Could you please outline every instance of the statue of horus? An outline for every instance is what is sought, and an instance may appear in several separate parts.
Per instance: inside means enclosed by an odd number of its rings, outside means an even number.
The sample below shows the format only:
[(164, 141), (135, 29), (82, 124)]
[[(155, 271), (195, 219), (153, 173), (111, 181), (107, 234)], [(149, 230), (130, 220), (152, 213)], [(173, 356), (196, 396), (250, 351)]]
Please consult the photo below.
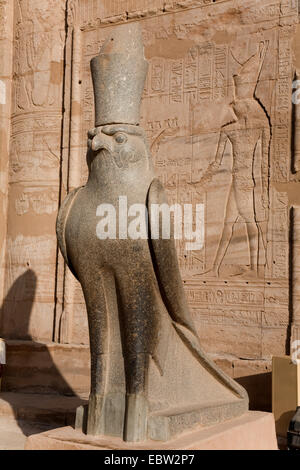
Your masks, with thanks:
[(87, 160), (90, 173), (86, 185), (71, 192), (60, 207), (57, 223), (57, 233), (60, 249), (68, 266), (82, 286), (88, 314), (91, 358), (91, 388), (88, 406), (77, 410), (76, 425), (89, 434), (117, 436), (131, 443), (148, 439), (166, 440), (197, 425), (212, 425), (238, 416), (248, 411), (248, 399), (246, 391), (220, 370), (202, 351), (194, 323), (188, 308), (178, 265), (174, 239), (151, 239), (132, 239), (124, 236), (113, 239), (99, 239), (96, 233), (98, 220), (97, 209), (100, 204), (114, 205), (118, 221), (119, 196), (127, 196), (128, 207), (134, 204), (145, 204), (151, 216), (151, 205), (167, 203), (164, 189), (155, 175), (150, 152), (143, 129), (139, 125), (140, 104), (148, 68), (144, 55), (142, 37), (138, 24), (130, 23), (113, 29), (98, 55), (91, 62), (95, 96), (96, 127), (89, 132)]

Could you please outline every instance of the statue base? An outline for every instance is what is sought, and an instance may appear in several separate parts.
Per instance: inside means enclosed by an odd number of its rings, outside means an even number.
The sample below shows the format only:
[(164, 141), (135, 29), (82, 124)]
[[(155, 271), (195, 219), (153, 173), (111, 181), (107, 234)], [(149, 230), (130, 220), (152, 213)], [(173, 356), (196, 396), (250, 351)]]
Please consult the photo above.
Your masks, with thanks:
[(70, 427), (61, 428), (30, 436), (26, 442), (25, 450), (124, 450), (128, 451), (133, 450), (159, 450), (163, 451), (174, 450), (278, 450), (275, 428), (274, 416), (270, 413), (258, 412), (249, 412), (240, 417), (218, 425), (207, 428), (200, 426), (196, 427), (191, 431), (166, 442), (156, 441), (146, 441), (142, 443), (127, 443), (118, 438), (110, 437), (96, 437), (88, 436)]
[(290, 423), (296, 412), (297, 407), (300, 406), (300, 364), (293, 363), (291, 356), (273, 356), (272, 379), (272, 410), (275, 418), (277, 435), (285, 439), (286, 439)]

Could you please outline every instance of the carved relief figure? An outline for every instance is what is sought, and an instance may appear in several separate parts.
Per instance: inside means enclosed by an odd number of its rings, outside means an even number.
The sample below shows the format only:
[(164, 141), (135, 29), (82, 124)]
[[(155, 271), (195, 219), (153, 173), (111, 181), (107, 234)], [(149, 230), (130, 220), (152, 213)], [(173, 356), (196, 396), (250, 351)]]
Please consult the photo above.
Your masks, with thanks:
[(234, 76), (235, 96), (232, 106), (236, 117), (235, 122), (225, 125), (221, 130), (217, 152), (215, 160), (209, 167), (199, 182), (193, 183), (197, 186), (202, 186), (212, 179), (213, 174), (218, 170), (222, 162), (227, 144), (230, 142), (233, 154), (232, 179), (226, 206), (224, 224), (221, 237), (211, 270), (204, 272), (210, 275), (219, 276), (219, 271), (232, 238), (235, 225), (238, 221), (244, 222), (246, 227), (250, 262), (249, 268), (245, 273), (246, 278), (258, 276), (259, 252), (260, 241), (264, 252), (266, 248), (265, 234), (266, 234), (267, 211), (269, 203), (268, 184), (268, 175), (270, 144), (270, 125), (268, 117), (262, 105), (256, 97), (255, 93), (268, 46), (268, 43), (261, 42), (256, 53), (250, 57), (241, 67), (238, 73)]
[(90, 434), (114, 435), (129, 441), (141, 441), (148, 439), (165, 440), (197, 424), (207, 425), (227, 420), (244, 413), (248, 408), (248, 399), (245, 390), (228, 377), (203, 353), (191, 314), (188, 308), (178, 265), (174, 239), (130, 238), (129, 234), (123, 232), (114, 238), (100, 239), (97, 234), (99, 204), (108, 204), (114, 206), (120, 226), (124, 217), (119, 208), (119, 196), (126, 196), (129, 208), (137, 204), (147, 206), (151, 218), (151, 205), (166, 203), (164, 189), (154, 173), (151, 154), (143, 130), (139, 125), (139, 108), (147, 71), (147, 63), (144, 57), (141, 32), (137, 22), (119, 26), (111, 32), (100, 52), (91, 62), (95, 93), (96, 127), (89, 132), (88, 153), (89, 178), (86, 185), (70, 193), (61, 207), (57, 222), (57, 234), (61, 251), (68, 265), (81, 284), (86, 302), (89, 324), (91, 356), (91, 389), (88, 410), (78, 409), (76, 425)]
[(63, 17), (64, 13), (61, 0), (41, 1), (37, 2), (33, 0), (18, 0), (18, 8), (19, 20), (16, 27), (16, 37), (18, 50), (18, 61), (15, 65), (18, 79), (16, 86), (16, 101), (17, 109), (28, 110), (33, 106), (44, 107), (53, 106), (60, 107), (61, 82), (62, 78), (62, 56), (64, 36), (65, 33), (59, 29), (63, 21)]

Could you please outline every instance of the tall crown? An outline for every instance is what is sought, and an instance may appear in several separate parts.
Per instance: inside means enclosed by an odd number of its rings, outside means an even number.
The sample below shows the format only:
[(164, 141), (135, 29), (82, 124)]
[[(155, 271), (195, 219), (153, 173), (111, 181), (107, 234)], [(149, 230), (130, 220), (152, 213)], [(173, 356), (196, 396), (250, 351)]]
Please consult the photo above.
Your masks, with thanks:
[(127, 124), (138, 125), (140, 120), (140, 105), (148, 69), (148, 63), (145, 59), (141, 29), (139, 23), (131, 23), (119, 26), (110, 33), (100, 51), (99, 55), (91, 60), (91, 70), (94, 88), (95, 102), (95, 125), (100, 126), (110, 124)]
[(251, 98), (254, 96), (265, 58), (269, 43), (267, 42), (260, 42), (257, 53), (248, 59), (241, 67), (238, 73), (233, 77), (236, 89), (236, 96), (241, 98), (245, 98), (247, 97)]

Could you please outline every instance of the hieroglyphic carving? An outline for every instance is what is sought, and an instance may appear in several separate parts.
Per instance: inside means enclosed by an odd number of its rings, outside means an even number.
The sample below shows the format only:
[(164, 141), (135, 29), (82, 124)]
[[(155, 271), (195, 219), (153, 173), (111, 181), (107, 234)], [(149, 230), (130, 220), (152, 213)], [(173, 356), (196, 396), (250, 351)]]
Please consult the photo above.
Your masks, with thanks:
[(66, 9), (67, 7), (67, 22), (69, 27), (72, 28), (78, 22), (76, 21), (80, 21), (80, 0), (67, 0)]
[(273, 190), (272, 219), (272, 231), (269, 236), (272, 241), (272, 277), (276, 279), (279, 278), (286, 279), (288, 276), (288, 254), (289, 250), (288, 243), (288, 228), (289, 224), (288, 215), (288, 199), (286, 193), (279, 193), (275, 190)]
[[(49, 2), (35, 2), (31, 0), (17, 0), (17, 16), (15, 37), (16, 39), (16, 48), (15, 73), (16, 80), (15, 91), (15, 113), (19, 110), (27, 111), (35, 107), (58, 107), (61, 94), (62, 67), (64, 36), (64, 31), (60, 28), (64, 18), (63, 2), (60, 0), (52, 0)], [(52, 14), (55, 10), (56, 20), (53, 23)]]
[[(60, 137), (60, 124), (61, 114), (56, 111), (52, 112), (43, 112), (39, 111), (31, 115), (27, 115), (25, 120), (23, 114), (18, 114), (13, 119), (13, 125), (11, 143), (10, 174), (10, 181), (15, 183), (34, 180), (41, 184), (50, 182), (48, 180), (57, 181), (57, 172), (59, 171), (60, 157), (59, 144), (58, 140)], [(34, 120), (30, 118), (34, 115)]]
[(213, 89), (212, 79), (213, 75), (212, 73), (213, 57), (213, 47), (212, 43), (207, 45), (199, 47), (199, 70), (198, 93), (198, 100), (200, 103), (202, 99), (211, 99), (211, 93)]
[(293, 141), (293, 152), (292, 167), (292, 171), (296, 173), (300, 171), (300, 107), (298, 101), (299, 101), (300, 83), (300, 74), (299, 70), (296, 70), (294, 78), (293, 91), (294, 89), (293, 96), (293, 136), (294, 140)]
[(280, 7), (280, 12), (281, 16), (286, 16), (296, 14), (298, 13), (298, 1), (296, 0), (281, 0)]
[(218, 288), (217, 290), (212, 288), (203, 288), (200, 290), (193, 290), (189, 289), (187, 293), (189, 299), (191, 304), (216, 305), (236, 305), (243, 306), (241, 305), (250, 306), (264, 306), (264, 296), (263, 292), (255, 291), (250, 289), (246, 290), (239, 290), (237, 289), (233, 290), (229, 288)]
[[(13, 100), (14, 111), (12, 131), (12, 152), (11, 177), (14, 182), (28, 180), (34, 178), (49, 182), (49, 178), (57, 181), (59, 168), (60, 150), (60, 124), (62, 109), (63, 52), (64, 42), (64, 2), (60, 0), (43, 1), (38, 3), (31, 0), (16, 0), (15, 52), (14, 69), (15, 74)], [(56, 12), (55, 22), (52, 16), (53, 8)], [(35, 170), (45, 171), (44, 176)], [(55, 171), (49, 174), (53, 168)]]
[(276, 86), (276, 107), (274, 123), (274, 155), (272, 169), (272, 177), (273, 181), (285, 182), (289, 180), (290, 156), (291, 129), (289, 123), (291, 112), (292, 102), (291, 98), (292, 92), (292, 78), (291, 73), (292, 65), (290, 30), (279, 31), (278, 71), (278, 78)]
[(10, 22), (9, 20), (8, 22), (9, 12), (9, 0), (0, 0), (0, 39), (7, 39), (8, 31), (7, 27), (8, 29)]
[(151, 0), (151, 3), (147, 0), (104, 0), (100, 2), (96, 0), (80, 0), (80, 16), (82, 25), (89, 26), (98, 26), (102, 23), (110, 23), (129, 20), (127, 19), (146, 17), (165, 12), (170, 12), (187, 8), (192, 8), (205, 6), (216, 2), (220, 0), (181, 0), (180, 2), (176, 0)]
[[(63, 80), (65, 29), (65, 0), (15, 0), (14, 5), (14, 45), (13, 58), (14, 70), (12, 96), (12, 112), (9, 181), (9, 216), (7, 229), (6, 278), (10, 280), (5, 287), (5, 296), (17, 280), (21, 276), (32, 267), (36, 278), (36, 291), (31, 301), (34, 305), (32, 311), (33, 320), (28, 327), (27, 335), (43, 340), (53, 340), (53, 319), (55, 292), (56, 258), (55, 218), (59, 202), (60, 164), (61, 154), (61, 127), (63, 104)], [(16, 333), (17, 323), (9, 322), (5, 333), (11, 337)], [(21, 321), (22, 312), (17, 303), (13, 305), (13, 300), (9, 308), (17, 311)], [(29, 259), (27, 263), (18, 263), (16, 252), (20, 258)]]
[[(217, 326), (238, 326), (236, 325), (245, 326), (257, 326), (261, 325), (262, 314), (263, 312), (259, 310), (252, 310), (251, 311), (249, 307), (244, 310), (234, 310), (236, 309), (227, 310), (225, 317), (224, 311), (220, 309), (216, 309), (213, 318), (213, 323)], [(201, 322), (208, 325), (212, 323), (211, 313), (200, 313)]]
[[(227, 96), (228, 74), (228, 46), (219, 46), (212, 43), (202, 45), (197, 45), (188, 50), (184, 58), (176, 59), (153, 58), (150, 62), (150, 70), (147, 83), (145, 89), (145, 96), (150, 97), (150, 96), (165, 95), (169, 97), (170, 103), (179, 103), (200, 102), (204, 99), (222, 100)], [(209, 94), (213, 92), (213, 96)]]
[(40, 188), (25, 188), (23, 193), (15, 199), (15, 207), (17, 215), (23, 215), (32, 211), (36, 214), (51, 214), (56, 213), (58, 204), (58, 194), (57, 190), (51, 189), (47, 192), (45, 192)]
[(298, 345), (293, 345), (294, 341), (300, 341), (300, 210), (299, 206), (294, 206), (292, 209), (292, 231), (293, 235), (292, 258), (292, 320), (291, 345), (291, 352), (295, 347), (298, 348)]
[(108, 0), (104, 0), (102, 7), (100, 11), (102, 18), (118, 16), (124, 14), (124, 12), (128, 12), (129, 15), (135, 12), (142, 12), (150, 10), (155, 11), (160, 8), (164, 8), (165, 0), (155, 0), (151, 2), (151, 5), (149, 5), (149, 1), (145, 0), (119, 0), (112, 2)]

